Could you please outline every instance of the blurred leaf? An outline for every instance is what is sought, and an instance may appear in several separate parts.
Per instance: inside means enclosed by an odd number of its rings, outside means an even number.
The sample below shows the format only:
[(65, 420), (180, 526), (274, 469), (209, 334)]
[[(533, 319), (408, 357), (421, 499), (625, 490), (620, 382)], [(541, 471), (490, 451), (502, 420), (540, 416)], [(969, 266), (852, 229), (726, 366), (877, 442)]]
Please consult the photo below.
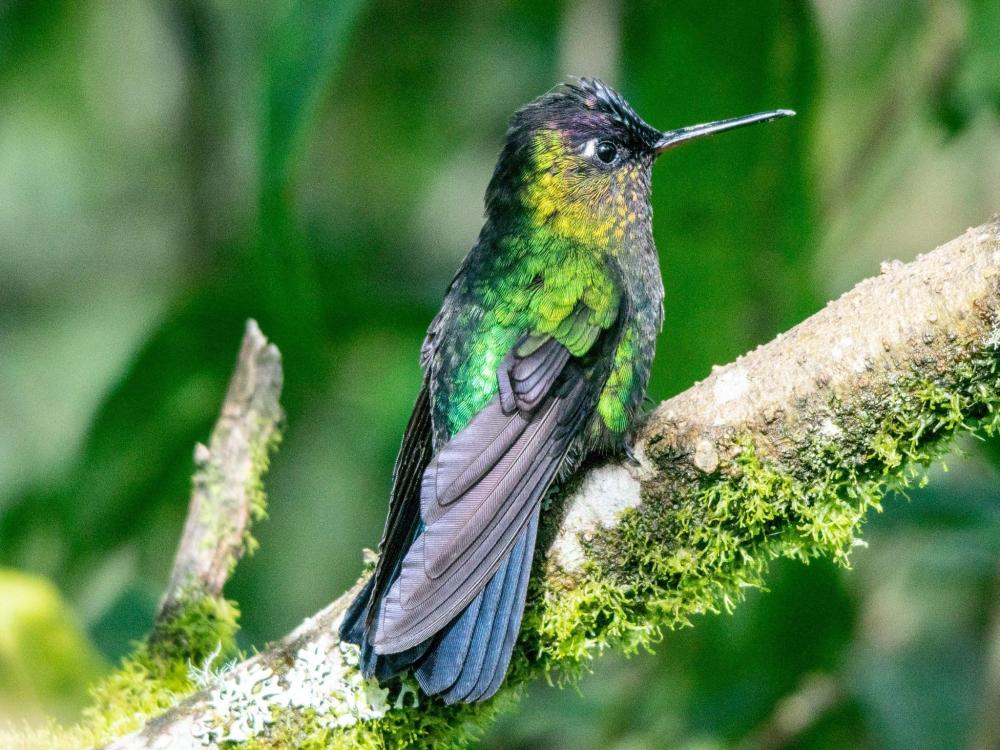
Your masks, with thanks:
[(262, 189), (265, 194), (284, 191), (288, 186), (296, 157), (322, 98), (331, 91), (331, 82), (344, 58), (353, 28), (363, 4), (362, 0), (300, 0), (295, 2), (274, 33), (274, 43), (267, 57), (264, 96), (264, 132), (262, 144)]
[[(285, 355), (288, 374), (285, 404), (293, 415), (303, 402), (304, 395), (327, 377), (313, 278), (307, 267), (310, 251), (287, 205), (290, 170), (298, 140), (304, 138), (319, 99), (337, 68), (351, 23), (360, 4), (307, 0), (294, 6), (278, 32), (274, 52), (268, 59), (266, 131), (262, 151), (261, 255), (272, 261), (264, 272), (249, 278), (240, 268), (230, 270), (178, 303), (143, 348), (98, 411), (76, 465), (57, 487), (39, 488), (20, 500), (0, 520), (0, 553), (6, 561), (47, 570), (71, 587), (86, 581), (98, 559), (135, 536), (148, 535), (155, 527), (165, 542), (142, 550), (164, 569), (173, 551), (175, 529), (186, 507), (193, 445), (206, 437), (216, 415), (229, 376), (245, 317), (256, 317)], [(59, 540), (48, 540), (45, 530), (57, 520), (64, 532)]]
[(49, 715), (64, 720), (72, 719), (88, 700), (88, 687), (106, 670), (106, 666), (79, 627), (72, 612), (53, 585), (44, 579), (8, 569), (0, 569), (0, 710), (0, 719), (37, 721)]
[(1000, 5), (993, 0), (973, 0), (969, 3), (968, 36), (965, 46), (966, 54), (961, 94), (971, 108), (984, 105), (991, 108), (995, 114), (1000, 114), (1000, 38)]
[(6, 0), (0, 6), (0, 76), (12, 76), (17, 74), (17, 65), (21, 63), (26, 55), (36, 50), (40, 44), (44, 43), (45, 37), (54, 30), (69, 5), (65, 0)]
[(933, 750), (963, 747), (981, 679), (982, 664), (977, 657), (975, 644), (949, 637), (944, 640), (915, 643), (905, 650), (895, 650), (890, 653), (860, 649), (853, 662), (851, 670), (856, 686), (864, 703), (876, 746), (888, 750)]
[(781, 560), (773, 565), (766, 592), (756, 592), (731, 616), (708, 617), (692, 631), (683, 633), (680, 639), (694, 685), (686, 715), (693, 728), (735, 741), (766, 719), (779, 699), (795, 691), (806, 674), (834, 672), (852, 636), (854, 617), (853, 606), (840, 584), (840, 570), (828, 560), (820, 560), (805, 567), (799, 561)]
[(967, 33), (961, 48), (938, 74), (932, 85), (929, 97), (931, 109), (938, 120), (952, 135), (962, 130), (983, 110), (1000, 115), (1000, 5), (995, 0), (972, 0), (965, 5)]
[(95, 644), (109, 660), (116, 662), (134, 651), (134, 644), (140, 634), (148, 634), (155, 619), (161, 594), (158, 590), (155, 596), (146, 587), (126, 586), (110, 603), (88, 630)]

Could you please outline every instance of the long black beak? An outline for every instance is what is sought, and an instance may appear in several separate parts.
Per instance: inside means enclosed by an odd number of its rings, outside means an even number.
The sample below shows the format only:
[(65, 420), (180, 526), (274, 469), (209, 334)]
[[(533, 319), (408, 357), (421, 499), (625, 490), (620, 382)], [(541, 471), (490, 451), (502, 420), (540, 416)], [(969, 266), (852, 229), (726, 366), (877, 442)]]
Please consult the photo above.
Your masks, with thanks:
[(766, 122), (773, 120), (795, 115), (795, 111), (784, 109), (758, 113), (709, 123), (696, 125), (665, 132), (656, 144), (654, 148), (657, 155), (688, 141), (705, 136), (757, 123)]

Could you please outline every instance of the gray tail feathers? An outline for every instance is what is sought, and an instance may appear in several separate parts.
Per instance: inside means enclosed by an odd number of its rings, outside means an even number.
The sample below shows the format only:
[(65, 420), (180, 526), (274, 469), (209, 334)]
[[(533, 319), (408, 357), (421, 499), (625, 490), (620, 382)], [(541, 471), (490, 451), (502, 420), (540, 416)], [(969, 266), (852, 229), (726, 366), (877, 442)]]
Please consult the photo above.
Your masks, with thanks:
[(361, 650), (360, 668), (365, 675), (384, 681), (411, 667), (423, 691), (429, 695), (440, 695), (445, 703), (484, 701), (497, 692), (507, 672), (522, 619), (538, 524), (537, 509), (517, 538), (510, 553), (484, 588), (448, 625), (429, 639), (403, 652), (384, 655), (375, 654), (366, 632), (365, 625), (373, 584), (371, 579), (347, 610), (340, 629), (341, 639), (358, 645)]
[(403, 671), (425, 654), (432, 642), (428, 641), (399, 654), (377, 655), (367, 637), (365, 630), (365, 621), (375, 580), (373, 575), (359, 593), (346, 612), (340, 628), (340, 640), (358, 645), (360, 649), (359, 667), (366, 677), (374, 676), (381, 681), (389, 679)]

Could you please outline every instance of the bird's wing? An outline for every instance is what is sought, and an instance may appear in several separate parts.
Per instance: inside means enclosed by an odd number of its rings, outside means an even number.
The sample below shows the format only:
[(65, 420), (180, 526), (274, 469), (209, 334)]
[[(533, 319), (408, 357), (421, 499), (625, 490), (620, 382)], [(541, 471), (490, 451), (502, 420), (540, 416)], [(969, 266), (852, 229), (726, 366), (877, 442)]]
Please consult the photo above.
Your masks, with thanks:
[[(383, 536), (379, 545), (379, 558), (367, 602), (379, 602), (397, 575), (404, 555), (419, 528), (420, 518), (420, 495), (421, 479), (432, 454), (432, 433), (429, 385), (425, 379), (420, 391), (403, 437), (394, 468), (389, 511)], [(375, 607), (369, 607), (366, 618), (366, 629), (370, 627), (374, 618)]]
[(606, 312), (596, 316), (582, 301), (558, 321), (525, 332), (497, 369), (498, 393), (429, 461), (420, 488), (420, 511), (423, 529), (412, 542), (378, 612), (374, 642), (376, 653), (397, 653), (425, 641), (452, 620), (479, 592), (501, 564), (542, 500), (573, 440), (591, 415), (603, 380), (592, 365), (613, 349), (620, 329), (617, 313), (609, 326)]

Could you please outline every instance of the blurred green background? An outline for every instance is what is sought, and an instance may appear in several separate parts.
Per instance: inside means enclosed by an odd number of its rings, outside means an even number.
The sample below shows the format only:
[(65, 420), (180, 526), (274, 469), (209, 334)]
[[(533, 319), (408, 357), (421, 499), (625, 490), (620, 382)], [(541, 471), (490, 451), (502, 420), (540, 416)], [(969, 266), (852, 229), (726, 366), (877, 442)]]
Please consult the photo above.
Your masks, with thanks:
[[(798, 118), (692, 145), (659, 162), (654, 176), (655, 229), (665, 275), (668, 311), (650, 394), (659, 401), (803, 318), (893, 257), (907, 259), (989, 218), (1000, 206), (1000, 6), (995, 0), (766, 0), (715, 4), (599, 0), (484, 2), (149, 0), (5, 0), (0, 15), (0, 720), (71, 719), (86, 699), (86, 686), (147, 630), (165, 582), (186, 508), (193, 444), (208, 437), (247, 316), (255, 316), (286, 357), (288, 433), (268, 479), (271, 521), (259, 526), (260, 552), (240, 566), (227, 592), (241, 603), (246, 647), (278, 637), (356, 580), (362, 546), (376, 546), (383, 521), (392, 460), (417, 387), (419, 344), (454, 268), (478, 234), (484, 191), (510, 112), (570, 74), (601, 76), (617, 85), (651, 123), (667, 128), (779, 106), (798, 109)], [(775, 565), (767, 593), (753, 592), (735, 615), (710, 617), (667, 637), (654, 655), (601, 658), (576, 692), (540, 685), (482, 741), (484, 748), (1000, 748), (1000, 447), (971, 443), (922, 491), (893, 501), (869, 525), (850, 572), (823, 562)]]

